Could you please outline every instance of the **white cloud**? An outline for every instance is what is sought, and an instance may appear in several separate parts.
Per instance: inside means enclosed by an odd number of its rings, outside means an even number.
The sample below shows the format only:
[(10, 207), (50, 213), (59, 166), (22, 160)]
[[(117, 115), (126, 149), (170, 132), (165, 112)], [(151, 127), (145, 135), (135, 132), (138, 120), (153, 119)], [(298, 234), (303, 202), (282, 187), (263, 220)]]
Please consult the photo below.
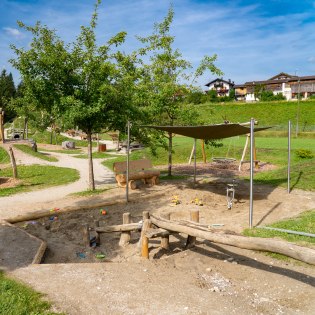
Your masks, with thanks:
[(3, 29), (5, 30), (6, 34), (7, 34), (12, 37), (17, 38), (21, 38), (23, 37), (23, 33), (18, 30), (19, 29), (8, 27), (4, 27)]

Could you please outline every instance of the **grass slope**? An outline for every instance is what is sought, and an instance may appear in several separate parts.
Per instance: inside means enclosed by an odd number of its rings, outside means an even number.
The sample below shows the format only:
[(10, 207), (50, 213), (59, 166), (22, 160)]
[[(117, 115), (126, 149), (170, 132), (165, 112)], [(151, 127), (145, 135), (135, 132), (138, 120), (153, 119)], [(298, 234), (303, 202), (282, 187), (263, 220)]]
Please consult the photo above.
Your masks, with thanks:
[(31, 314), (44, 314), (48, 315), (61, 314), (61, 313), (50, 312), (51, 304), (48, 302), (43, 300), (43, 295), (34, 291), (30, 288), (7, 277), (0, 270), (0, 314), (6, 315)]
[(4, 148), (0, 147), (0, 164), (6, 164), (10, 162), (10, 159), (8, 154)]
[[(293, 101), (289, 102), (285, 101), (280, 101), (276, 102), (268, 102), (246, 103), (234, 103), (218, 104), (208, 103), (200, 105), (195, 105), (201, 117), (203, 117), (204, 122), (208, 124), (217, 123), (222, 123), (224, 119), (226, 119), (232, 122), (248, 122), (252, 117), (259, 121), (259, 126), (275, 126), (275, 129), (282, 130), (287, 128), (288, 120), (291, 120), (294, 129), (296, 122), (296, 116), (298, 108), (298, 103)], [(308, 100), (306, 101), (301, 101), (299, 105), (299, 121), (300, 131), (315, 131), (315, 100)]]
[[(32, 190), (39, 189), (66, 184), (73, 182), (79, 179), (79, 172), (75, 169), (50, 166), (32, 165), (30, 166), (18, 166), (18, 175), (21, 182), (18, 186), (10, 188), (2, 188), (0, 191), (0, 196), (6, 196), (18, 193)], [(6, 168), (1, 171), (1, 177), (12, 177), (12, 168)]]

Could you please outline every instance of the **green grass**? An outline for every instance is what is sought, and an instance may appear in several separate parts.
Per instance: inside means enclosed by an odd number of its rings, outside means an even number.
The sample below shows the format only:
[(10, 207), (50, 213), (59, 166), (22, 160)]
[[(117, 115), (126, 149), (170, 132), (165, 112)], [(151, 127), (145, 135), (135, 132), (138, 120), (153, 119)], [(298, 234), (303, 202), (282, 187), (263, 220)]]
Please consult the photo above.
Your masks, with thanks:
[(0, 147), (0, 164), (6, 164), (10, 162), (10, 159), (8, 154), (4, 148)]
[[(271, 227), (278, 228), (295, 231), (304, 232), (308, 233), (315, 234), (315, 210), (311, 210), (303, 213), (297, 217), (286, 220), (281, 221), (268, 225)], [(315, 238), (301, 235), (290, 234), (283, 232), (269, 230), (256, 228), (251, 229), (245, 229), (243, 232), (244, 235), (253, 237), (272, 238), (280, 238), (290, 242), (295, 243), (299, 245), (310, 247), (314, 247), (315, 243)], [(269, 253), (267, 254), (275, 258), (285, 260), (289, 260), (289, 258), (283, 255), (274, 253)]]
[[(110, 187), (108, 188), (98, 189), (92, 190), (94, 191), (90, 190), (87, 190), (79, 192), (77, 192), (70, 195), (77, 196), (87, 197), (92, 196), (99, 195), (113, 188)], [(115, 187), (116, 189), (116, 186)]]
[[(49, 187), (67, 184), (75, 181), (79, 179), (79, 172), (75, 169), (50, 166), (33, 165), (29, 166), (18, 166), (18, 175), (21, 182), (18, 186), (9, 188), (2, 188), (0, 191), (0, 196), (7, 196), (18, 193), (23, 192), (30, 191), (36, 189), (41, 189)], [(1, 177), (12, 177), (12, 168), (7, 168), (2, 170), (1, 171)]]
[[(230, 121), (235, 123), (240, 122), (247, 122), (253, 117), (259, 121), (259, 126), (275, 126), (274, 130), (287, 130), (288, 119), (292, 121), (294, 131), (295, 130), (296, 124), (296, 117), (298, 102), (276, 101), (278, 102), (237, 103), (216, 104), (210, 103), (199, 105), (194, 105), (197, 109), (201, 117), (203, 117), (204, 122), (208, 124), (217, 123), (222, 123), (225, 118)], [(300, 101), (299, 122), (300, 132), (315, 131), (315, 113), (314, 109), (315, 105), (315, 100)]]
[(40, 152), (35, 152), (30, 146), (22, 144), (14, 144), (14, 147), (28, 154), (38, 158), (44, 160), (52, 162), (56, 162), (59, 160), (55, 157), (46, 155)]
[[(291, 165), (290, 177), (291, 189), (297, 189), (310, 190), (315, 191), (315, 158), (307, 160), (302, 160)], [(255, 183), (263, 184), (267, 184), (275, 186), (287, 187), (287, 167), (283, 167), (278, 169), (267, 172), (258, 173), (254, 175)]]
[(49, 302), (43, 300), (43, 295), (34, 291), (29, 287), (13, 280), (5, 276), (3, 272), (0, 271), (0, 314), (7, 315), (23, 315), (34, 314), (32, 315), (41, 314), (51, 315), (56, 314), (61, 314), (61, 313), (50, 312), (51, 306)]

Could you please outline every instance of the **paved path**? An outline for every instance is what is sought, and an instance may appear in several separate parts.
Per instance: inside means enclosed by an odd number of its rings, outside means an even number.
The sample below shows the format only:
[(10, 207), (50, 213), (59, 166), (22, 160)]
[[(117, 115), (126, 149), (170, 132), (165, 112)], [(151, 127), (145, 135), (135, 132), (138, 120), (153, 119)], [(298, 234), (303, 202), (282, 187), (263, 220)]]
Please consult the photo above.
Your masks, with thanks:
[[(49, 208), (50, 203), (63, 199), (68, 195), (76, 192), (83, 191), (88, 189), (88, 163), (87, 159), (76, 158), (72, 155), (54, 152), (52, 153), (46, 153), (57, 157), (59, 162), (50, 162), (29, 155), (17, 149), (14, 150), (16, 160), (18, 165), (24, 164), (25, 165), (37, 164), (44, 165), (53, 165), (59, 167), (65, 167), (77, 169), (80, 174), (80, 178), (78, 181), (65, 185), (57, 186), (45, 189), (22, 193), (0, 198), (0, 219), (11, 215), (20, 213), (28, 205), (34, 204), (34, 209), (39, 208), (35, 205), (45, 203), (47, 208)], [(107, 184), (114, 184), (115, 181), (113, 172), (101, 164), (104, 159), (94, 159), (93, 163), (96, 187), (101, 187)]]

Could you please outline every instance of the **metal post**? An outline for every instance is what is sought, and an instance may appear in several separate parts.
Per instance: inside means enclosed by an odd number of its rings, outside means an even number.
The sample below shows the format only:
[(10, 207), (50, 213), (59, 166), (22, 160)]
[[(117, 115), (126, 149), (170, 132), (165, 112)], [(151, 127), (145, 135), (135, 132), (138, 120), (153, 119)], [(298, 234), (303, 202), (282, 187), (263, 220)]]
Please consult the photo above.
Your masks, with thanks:
[(194, 139), (194, 184), (196, 184), (196, 139)]
[(126, 202), (130, 201), (129, 200), (129, 160), (130, 142), (130, 122), (128, 119), (127, 126), (127, 160), (126, 177)]
[(287, 177), (287, 192), (290, 193), (290, 172), (291, 156), (291, 122), (289, 119), (288, 126), (288, 160)]
[(252, 228), (253, 226), (253, 176), (254, 166), (253, 168), (254, 161), (253, 156), (254, 158), (254, 122), (255, 122), (253, 118), (251, 118), (250, 129), (250, 200), (249, 219), (249, 227)]

